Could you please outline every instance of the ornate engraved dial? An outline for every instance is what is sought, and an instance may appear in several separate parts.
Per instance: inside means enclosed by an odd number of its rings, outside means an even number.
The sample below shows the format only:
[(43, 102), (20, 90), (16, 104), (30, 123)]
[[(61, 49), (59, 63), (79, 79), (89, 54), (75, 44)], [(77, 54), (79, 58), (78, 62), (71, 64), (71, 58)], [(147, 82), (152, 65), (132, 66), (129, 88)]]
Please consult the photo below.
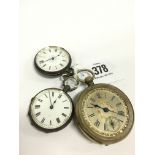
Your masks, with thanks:
[(82, 106), (82, 114), (84, 119), (91, 127), (91, 129), (98, 133), (105, 135), (103, 136), (111, 137), (115, 136), (120, 133), (125, 129), (128, 123), (128, 119), (129, 115), (128, 116), (128, 111), (127, 107), (125, 103), (116, 93), (109, 90), (107, 90), (103, 88), (96, 88), (86, 93), (83, 99)]

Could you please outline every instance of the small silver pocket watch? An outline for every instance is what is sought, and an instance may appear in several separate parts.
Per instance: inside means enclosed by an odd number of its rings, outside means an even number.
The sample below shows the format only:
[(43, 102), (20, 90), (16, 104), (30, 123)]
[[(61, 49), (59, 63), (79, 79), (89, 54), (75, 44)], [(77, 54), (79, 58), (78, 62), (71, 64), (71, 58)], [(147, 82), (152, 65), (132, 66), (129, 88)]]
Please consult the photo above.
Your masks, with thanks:
[(46, 132), (51, 132), (60, 130), (67, 126), (70, 122), (72, 118), (73, 114), (73, 102), (71, 98), (68, 94), (67, 92), (69, 92), (77, 88), (78, 82), (72, 77), (67, 77), (64, 81), (64, 87), (63, 89), (53, 88), (49, 88), (41, 91), (32, 98), (31, 101), (29, 109), (29, 113), (30, 119), (33, 125), (39, 129)]
[(72, 60), (70, 55), (64, 48), (56, 46), (49, 46), (40, 50), (36, 55), (34, 59), (34, 63), (37, 70), (46, 75), (52, 76), (56, 76), (61, 75), (64, 73), (69, 71), (71, 64)]

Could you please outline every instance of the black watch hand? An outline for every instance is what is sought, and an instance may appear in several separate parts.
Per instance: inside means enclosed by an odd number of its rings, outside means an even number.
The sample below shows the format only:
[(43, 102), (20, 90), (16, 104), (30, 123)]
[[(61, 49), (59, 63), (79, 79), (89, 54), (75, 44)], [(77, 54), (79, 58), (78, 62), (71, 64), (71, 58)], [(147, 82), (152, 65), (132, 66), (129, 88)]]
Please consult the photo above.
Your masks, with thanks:
[(92, 104), (93, 106), (101, 109), (105, 112), (109, 112), (110, 110), (109, 109), (105, 107), (103, 108), (96, 104), (97, 105)]
[[(107, 108), (103, 108), (104, 113), (105, 112), (109, 112), (109, 111), (118, 115), (120, 114), (114, 111), (112, 111)], [(122, 120), (117, 118), (119, 121), (124, 122)], [(125, 115), (124, 117), (126, 117)]]
[(53, 109), (53, 105), (51, 101), (50, 91), (49, 93), (50, 105), (50, 109)]
[(54, 59), (62, 54), (62, 52), (57, 55), (58, 56), (53, 57)]
[[(117, 112), (113, 111), (106, 107), (103, 108), (96, 104), (97, 105), (91, 104), (95, 107), (97, 107), (101, 109), (105, 112), (112, 112), (118, 115), (119, 115)], [(122, 120), (118, 119), (119, 121), (124, 122)], [(125, 115), (125, 117), (126, 117), (126, 116)]]
[(45, 62), (49, 61), (50, 60), (54, 60), (54, 57), (50, 58), (44, 61)]
[(100, 106), (96, 104), (97, 105), (91, 104), (92, 105), (95, 107), (101, 108), (102, 109), (102, 107), (100, 107)]
[(53, 105), (56, 103), (57, 99), (53, 102)]
[(110, 108), (105, 107), (103, 108), (96, 104), (97, 105), (91, 104), (95, 107), (101, 108), (104, 112), (110, 112), (108, 111), (118, 114), (115, 112), (108, 109)]

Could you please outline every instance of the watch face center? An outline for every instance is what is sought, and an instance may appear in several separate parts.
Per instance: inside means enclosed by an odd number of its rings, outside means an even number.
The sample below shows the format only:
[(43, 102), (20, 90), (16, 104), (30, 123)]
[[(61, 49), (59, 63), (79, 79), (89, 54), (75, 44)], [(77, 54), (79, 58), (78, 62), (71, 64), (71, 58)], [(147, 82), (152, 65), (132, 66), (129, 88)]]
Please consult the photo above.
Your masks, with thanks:
[(53, 109), (55, 107), (52, 105), (51, 104), (50, 109)]
[(106, 106), (105, 108), (103, 108), (104, 113), (105, 112), (109, 112), (109, 110)]

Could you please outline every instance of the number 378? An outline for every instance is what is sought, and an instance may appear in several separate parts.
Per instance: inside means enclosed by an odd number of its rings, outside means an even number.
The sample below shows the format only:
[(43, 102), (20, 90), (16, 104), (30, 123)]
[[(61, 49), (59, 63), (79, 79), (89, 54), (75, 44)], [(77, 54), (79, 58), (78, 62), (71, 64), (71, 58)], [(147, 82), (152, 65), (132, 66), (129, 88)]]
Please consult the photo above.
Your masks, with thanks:
[(103, 65), (100, 65), (92, 67), (92, 71), (93, 70), (95, 75), (98, 75), (103, 73), (104, 72), (108, 72), (108, 67), (107, 69), (106, 65), (102, 64)]

